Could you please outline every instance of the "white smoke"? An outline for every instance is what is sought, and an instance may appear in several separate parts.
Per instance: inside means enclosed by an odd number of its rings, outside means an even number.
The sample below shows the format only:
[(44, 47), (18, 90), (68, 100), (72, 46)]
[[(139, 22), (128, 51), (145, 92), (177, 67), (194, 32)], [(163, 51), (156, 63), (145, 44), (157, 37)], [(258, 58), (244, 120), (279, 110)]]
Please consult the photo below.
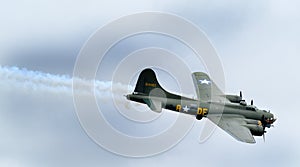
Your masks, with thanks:
[[(17, 67), (4, 67), (0, 66), (0, 83), (1, 89), (10, 90), (14, 91), (19, 89), (25, 91), (45, 92), (49, 93), (62, 94), (72, 95), (72, 87), (73, 79), (76, 80), (76, 83), (80, 83), (79, 86), (79, 90), (75, 91), (83, 94), (88, 93), (95, 91), (95, 94), (101, 98), (106, 98), (113, 94), (118, 96), (118, 95), (122, 96), (127, 93), (133, 90), (132, 86), (128, 86), (120, 83), (113, 83), (110, 81), (100, 81), (96, 80), (94, 81), (77, 78), (73, 78), (67, 75), (55, 75), (47, 73), (36, 71), (31, 71), (24, 68), (21, 69)], [(78, 89), (78, 85), (76, 88)]]

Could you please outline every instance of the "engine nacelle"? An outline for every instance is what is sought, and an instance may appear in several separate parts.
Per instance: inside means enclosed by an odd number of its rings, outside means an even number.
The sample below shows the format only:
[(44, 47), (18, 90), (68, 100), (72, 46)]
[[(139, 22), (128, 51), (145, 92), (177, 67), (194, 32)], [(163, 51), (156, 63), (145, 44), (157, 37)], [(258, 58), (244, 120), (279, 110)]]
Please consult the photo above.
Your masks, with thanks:
[(261, 125), (247, 124), (248, 125), (244, 125), (247, 126), (249, 128), (252, 134), (252, 135), (257, 136), (262, 136), (265, 132), (262, 126)]
[(242, 101), (242, 97), (235, 95), (225, 95), (225, 96), (230, 102), (235, 103), (240, 103)]

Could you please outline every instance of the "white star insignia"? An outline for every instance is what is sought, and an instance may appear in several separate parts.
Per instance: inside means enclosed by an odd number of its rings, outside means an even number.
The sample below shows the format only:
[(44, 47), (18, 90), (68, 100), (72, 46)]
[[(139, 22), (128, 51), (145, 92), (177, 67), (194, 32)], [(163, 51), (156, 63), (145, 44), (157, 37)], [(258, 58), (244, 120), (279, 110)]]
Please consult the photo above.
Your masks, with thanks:
[(212, 82), (210, 81), (205, 79), (204, 80), (200, 80), (198, 81), (202, 84), (207, 84), (208, 85)]
[(188, 112), (190, 109), (190, 107), (189, 109), (186, 105), (183, 109), (184, 112)]

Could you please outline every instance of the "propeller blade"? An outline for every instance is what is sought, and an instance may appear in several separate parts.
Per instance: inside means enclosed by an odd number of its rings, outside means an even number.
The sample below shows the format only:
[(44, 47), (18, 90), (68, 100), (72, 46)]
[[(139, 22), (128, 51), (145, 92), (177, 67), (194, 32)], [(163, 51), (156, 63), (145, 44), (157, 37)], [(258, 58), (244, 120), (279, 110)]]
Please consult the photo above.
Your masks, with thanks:
[(251, 100), (251, 105), (253, 105), (253, 100)]
[(264, 143), (265, 141), (265, 134), (264, 132), (263, 137)]
[(240, 96), (242, 99), (242, 91), (240, 91)]

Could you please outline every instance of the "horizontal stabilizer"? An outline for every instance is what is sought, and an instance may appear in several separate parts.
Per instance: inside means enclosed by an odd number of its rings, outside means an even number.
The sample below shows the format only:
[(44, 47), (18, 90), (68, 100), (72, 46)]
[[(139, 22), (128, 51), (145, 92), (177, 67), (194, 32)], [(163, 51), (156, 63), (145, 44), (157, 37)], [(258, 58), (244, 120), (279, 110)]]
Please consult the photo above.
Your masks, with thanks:
[(145, 102), (149, 107), (152, 111), (159, 113), (161, 113), (162, 109), (162, 102), (160, 100), (153, 97), (151, 99), (151, 97), (148, 99), (144, 99)]

